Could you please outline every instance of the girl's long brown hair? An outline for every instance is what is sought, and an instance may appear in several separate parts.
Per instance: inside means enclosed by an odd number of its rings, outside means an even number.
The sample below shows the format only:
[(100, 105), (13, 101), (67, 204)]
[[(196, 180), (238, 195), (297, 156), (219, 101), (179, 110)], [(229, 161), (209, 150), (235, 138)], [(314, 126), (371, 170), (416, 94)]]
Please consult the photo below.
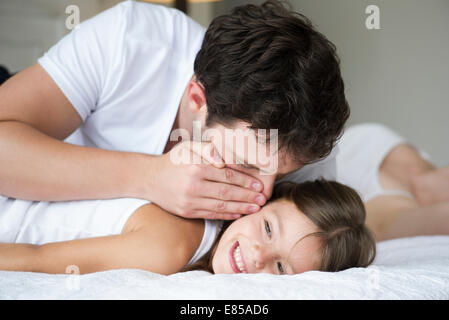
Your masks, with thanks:
[[(318, 236), (321, 241), (321, 262), (319, 270), (334, 272), (354, 267), (366, 267), (372, 263), (376, 254), (376, 243), (372, 233), (365, 224), (366, 214), (364, 204), (355, 190), (338, 182), (320, 179), (301, 183), (283, 182), (276, 185), (270, 201), (283, 199), (294, 202), (298, 209), (303, 213), (318, 227), (319, 231), (308, 236)], [(186, 267), (181, 271), (204, 270), (213, 273), (212, 260), (222, 235), (231, 222), (226, 220), (212, 247), (205, 255), (192, 265)]]

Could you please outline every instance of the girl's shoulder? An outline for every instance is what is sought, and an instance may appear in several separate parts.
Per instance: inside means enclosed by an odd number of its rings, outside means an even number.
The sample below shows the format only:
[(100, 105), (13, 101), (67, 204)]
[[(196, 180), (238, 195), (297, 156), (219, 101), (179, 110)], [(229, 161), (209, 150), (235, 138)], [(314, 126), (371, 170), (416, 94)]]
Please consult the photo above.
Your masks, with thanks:
[(192, 255), (197, 249), (201, 243), (205, 227), (205, 221), (202, 219), (188, 219), (172, 214), (156, 205), (152, 203), (148, 203), (138, 208), (130, 217), (127, 221), (122, 231), (122, 234), (128, 233), (144, 229), (149, 229), (165, 231), (176, 243), (182, 243), (186, 245), (186, 250), (192, 251)]

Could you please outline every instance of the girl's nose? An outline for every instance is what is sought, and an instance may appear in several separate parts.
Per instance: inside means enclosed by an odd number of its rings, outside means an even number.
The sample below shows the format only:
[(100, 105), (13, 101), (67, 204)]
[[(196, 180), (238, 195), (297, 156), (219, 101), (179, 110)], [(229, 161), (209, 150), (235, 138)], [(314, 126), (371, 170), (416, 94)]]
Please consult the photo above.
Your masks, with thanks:
[(257, 271), (260, 271), (265, 268), (266, 262), (269, 257), (269, 255), (267, 251), (259, 245), (255, 244), (254, 246), (253, 244), (253, 259), (254, 265)]

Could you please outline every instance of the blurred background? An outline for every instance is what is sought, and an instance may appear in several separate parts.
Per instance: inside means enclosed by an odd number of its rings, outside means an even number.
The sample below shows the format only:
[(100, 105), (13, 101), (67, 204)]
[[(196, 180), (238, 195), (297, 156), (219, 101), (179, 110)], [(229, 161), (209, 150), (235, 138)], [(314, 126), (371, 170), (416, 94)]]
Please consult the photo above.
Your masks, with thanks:
[[(316, 28), (335, 44), (342, 63), (342, 71), (346, 86), (347, 97), (352, 113), (348, 125), (364, 122), (379, 122), (387, 125), (430, 154), (432, 162), (438, 166), (449, 166), (449, 0), (443, 0), (337, 0), (289, 0), (294, 9), (311, 19)], [(49, 48), (68, 32), (65, 23), (68, 15), (65, 11), (68, 5), (77, 5), (80, 10), (80, 21), (85, 20), (121, 1), (115, 0), (0, 0), (0, 65), (4, 65), (12, 72), (17, 72), (31, 65)], [(227, 12), (235, 6), (249, 3), (260, 4), (264, 1), (238, 0), (206, 1), (155, 0), (150, 2), (183, 9), (195, 20), (206, 28), (214, 17)], [(366, 29), (365, 22), (367, 16), (365, 10), (368, 5), (376, 5), (380, 10), (380, 29)]]

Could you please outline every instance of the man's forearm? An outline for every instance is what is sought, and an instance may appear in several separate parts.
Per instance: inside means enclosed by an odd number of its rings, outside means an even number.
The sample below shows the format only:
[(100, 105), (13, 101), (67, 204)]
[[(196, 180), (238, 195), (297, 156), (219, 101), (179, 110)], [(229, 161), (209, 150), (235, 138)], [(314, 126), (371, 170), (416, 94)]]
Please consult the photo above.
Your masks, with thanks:
[(0, 122), (0, 194), (5, 196), (29, 200), (44, 201), (54, 201), (115, 198), (124, 197), (140, 197), (147, 192), (142, 184), (143, 178), (143, 164), (148, 165), (152, 156), (130, 152), (120, 152), (74, 145), (57, 140), (44, 134), (24, 123), (12, 121)]

